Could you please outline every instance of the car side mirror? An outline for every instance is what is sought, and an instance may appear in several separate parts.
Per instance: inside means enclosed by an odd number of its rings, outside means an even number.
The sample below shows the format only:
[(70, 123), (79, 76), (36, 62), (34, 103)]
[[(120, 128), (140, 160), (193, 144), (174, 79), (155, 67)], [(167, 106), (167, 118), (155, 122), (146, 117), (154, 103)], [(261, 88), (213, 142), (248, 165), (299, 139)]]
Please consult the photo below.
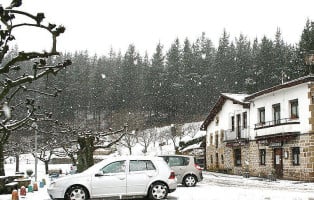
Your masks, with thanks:
[(99, 177), (104, 176), (103, 172), (101, 171), (100, 171), (96, 173), (95, 176), (95, 177)]

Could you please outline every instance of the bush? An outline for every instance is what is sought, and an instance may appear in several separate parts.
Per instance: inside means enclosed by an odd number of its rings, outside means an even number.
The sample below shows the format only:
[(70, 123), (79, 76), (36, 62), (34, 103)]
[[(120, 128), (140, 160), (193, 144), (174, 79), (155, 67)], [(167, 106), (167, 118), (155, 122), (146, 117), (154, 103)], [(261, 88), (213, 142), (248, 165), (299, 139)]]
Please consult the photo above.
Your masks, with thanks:
[(33, 170), (32, 169), (28, 169), (27, 171), (26, 169), (26, 173), (28, 176), (29, 177), (33, 174)]

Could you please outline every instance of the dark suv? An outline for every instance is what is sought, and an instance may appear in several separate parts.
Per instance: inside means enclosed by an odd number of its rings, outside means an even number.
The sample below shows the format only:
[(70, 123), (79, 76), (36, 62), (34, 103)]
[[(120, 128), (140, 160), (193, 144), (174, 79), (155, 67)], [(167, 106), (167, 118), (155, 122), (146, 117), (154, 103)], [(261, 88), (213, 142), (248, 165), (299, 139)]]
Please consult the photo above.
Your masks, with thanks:
[(202, 173), (202, 169), (197, 163), (196, 165), (196, 161), (195, 157), (191, 156), (183, 155), (165, 155), (160, 157), (164, 158), (164, 159), (175, 173), (177, 178), (177, 183), (181, 183), (187, 187), (191, 187), (195, 186), (197, 182), (200, 182), (203, 178)]

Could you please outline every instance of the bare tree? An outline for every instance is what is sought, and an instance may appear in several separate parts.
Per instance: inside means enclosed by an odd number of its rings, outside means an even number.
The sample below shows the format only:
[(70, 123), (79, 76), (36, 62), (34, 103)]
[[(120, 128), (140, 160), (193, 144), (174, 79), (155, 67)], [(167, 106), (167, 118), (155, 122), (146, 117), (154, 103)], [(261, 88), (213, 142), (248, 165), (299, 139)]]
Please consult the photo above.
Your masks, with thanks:
[(32, 154), (35, 158), (37, 156), (38, 159), (44, 163), (45, 167), (45, 173), (48, 174), (49, 170), (49, 163), (51, 160), (52, 155), (53, 155), (55, 150), (59, 145), (57, 141), (54, 137), (50, 137), (49, 139), (44, 142), (38, 143), (40, 144), (40, 148), (37, 150), (32, 152)]
[[(36, 101), (30, 95), (37, 94), (52, 96), (57, 96), (60, 90), (52, 87), (52, 89), (47, 91), (40, 91), (33, 87), (32, 86), (33, 83), (51, 74), (56, 75), (58, 72), (71, 64), (70, 60), (65, 61), (51, 66), (47, 64), (47, 58), (60, 55), (56, 48), (57, 41), (57, 37), (65, 31), (64, 27), (49, 23), (44, 23), (44, 13), (38, 13), (34, 15), (17, 9), (16, 8), (22, 5), (22, 0), (13, 0), (10, 6), (4, 8), (1, 4), (0, 7), (0, 62), (0, 108), (1, 106), (0, 118), (0, 175), (5, 175), (4, 166), (4, 145), (7, 143), (10, 136), (14, 131), (22, 127), (36, 119), (35, 113), (40, 111)], [(27, 52), (21, 51), (16, 55), (9, 55), (10, 45), (15, 38), (14, 36), (15, 30), (22, 27), (25, 27), (39, 29), (47, 31), (51, 36), (51, 40), (52, 46), (49, 52), (44, 51), (42, 52)], [(17, 16), (22, 17), (25, 22), (21, 22), (20, 20), (15, 20)], [(27, 62), (25, 61), (33, 63), (31, 67), (24, 63)], [(20, 71), (23, 71), (22, 75), (18, 75)], [(24, 95), (25, 99), (20, 98)], [(25, 94), (29, 94), (27, 98)]]
[(174, 147), (174, 149), (177, 153), (179, 146), (179, 144), (177, 144), (177, 140), (181, 135), (182, 137), (181, 126), (179, 125), (171, 124), (170, 128), (170, 132), (168, 134), (168, 138), (171, 139)]
[(74, 165), (76, 165), (79, 172), (83, 171), (94, 164), (93, 153), (98, 149), (106, 149), (110, 148), (121, 140), (127, 133), (127, 129), (128, 125), (126, 123), (121, 129), (114, 131), (110, 129), (107, 131), (97, 132), (97, 131), (73, 129), (69, 127), (62, 130), (63, 134), (62, 142), (58, 145), (63, 148), (65, 153), (70, 157)]
[(132, 156), (132, 149), (135, 145), (136, 144), (136, 140), (137, 140), (135, 135), (135, 131), (131, 131), (133, 132), (130, 134), (126, 134), (120, 142), (121, 145), (127, 148), (128, 148), (130, 156), (131, 154)]
[(137, 136), (138, 136), (139, 143), (143, 146), (143, 148), (142, 152), (145, 154), (146, 154), (149, 146), (154, 140), (155, 142), (155, 137), (156, 133), (154, 129), (148, 129), (138, 132)]

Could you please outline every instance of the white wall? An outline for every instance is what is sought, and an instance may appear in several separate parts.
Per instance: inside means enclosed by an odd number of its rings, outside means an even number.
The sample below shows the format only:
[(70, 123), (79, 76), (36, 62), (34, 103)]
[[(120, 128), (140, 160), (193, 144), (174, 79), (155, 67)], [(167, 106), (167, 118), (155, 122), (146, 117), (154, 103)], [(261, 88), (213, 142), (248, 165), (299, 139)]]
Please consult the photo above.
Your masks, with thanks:
[[(231, 116), (236, 116), (237, 114), (241, 114), (241, 121), (242, 119), (242, 114), (243, 112), (247, 112), (247, 116), (249, 121), (249, 109), (244, 109), (242, 105), (240, 104), (233, 104), (233, 102), (231, 100), (227, 99), (223, 106), (221, 110), (221, 111), (215, 116), (219, 118), (219, 122), (217, 126), (216, 123), (216, 118), (208, 125), (207, 130), (207, 144), (210, 144), (210, 134), (212, 134), (213, 138), (212, 144), (215, 144), (215, 132), (218, 131), (218, 137), (220, 138), (221, 136), (221, 130), (226, 130), (231, 129)], [(235, 118), (235, 122), (236, 124), (236, 120)], [(220, 139), (218, 140), (220, 143)]]
[[(250, 118), (250, 123), (251, 131), (250, 133), (252, 137), (270, 134), (275, 134), (275, 133), (300, 131), (301, 133), (308, 132), (310, 128), (309, 121), (308, 121), (310, 116), (309, 107), (310, 101), (308, 97), (308, 91), (309, 91), (307, 83), (305, 83), (296, 86), (275, 91), (258, 97), (253, 100), (250, 105), (251, 109)], [(265, 121), (267, 122), (273, 120), (273, 111), (272, 105), (280, 103), (280, 118), (290, 118), (290, 105), (289, 101), (293, 100), (298, 98), (299, 114), (299, 119), (293, 120), (291, 121), (297, 121), (301, 124), (286, 125), (278, 126), (254, 130), (255, 124), (258, 123), (258, 108), (265, 107)]]

